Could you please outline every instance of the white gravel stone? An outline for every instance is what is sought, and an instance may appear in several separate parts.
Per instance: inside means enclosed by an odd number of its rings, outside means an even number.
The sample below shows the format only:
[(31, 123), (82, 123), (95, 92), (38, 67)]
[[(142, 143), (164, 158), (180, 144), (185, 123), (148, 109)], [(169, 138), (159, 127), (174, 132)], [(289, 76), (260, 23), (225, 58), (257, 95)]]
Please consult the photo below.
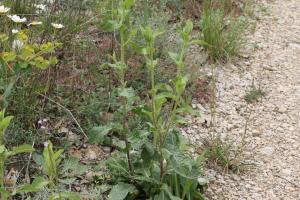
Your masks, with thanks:
[[(239, 144), (243, 137), (246, 118), (249, 117), (246, 135), (247, 146), (244, 155), (251, 155), (250, 167), (238, 175), (227, 176), (223, 174), (219, 177), (217, 172), (213, 170), (205, 171), (208, 178), (216, 183), (209, 183), (208, 199), (249, 200), (300, 200), (300, 96), (300, 0), (295, 0), (257, 0), (255, 17), (259, 19), (256, 23), (256, 33), (249, 33), (247, 37), (247, 45), (242, 49), (241, 58), (227, 65), (223, 65), (217, 68), (217, 95), (215, 123), (215, 131), (224, 138), (230, 139), (235, 144)], [(193, 106), (199, 110), (202, 116), (201, 120), (193, 121), (187, 131), (189, 138), (198, 138), (193, 140), (195, 145), (205, 143), (197, 141), (209, 136), (207, 127), (203, 126), (204, 122), (210, 121), (210, 108), (193, 101)], [(267, 93), (259, 102), (247, 106), (244, 96), (253, 83)], [(211, 71), (207, 63), (202, 69), (206, 72)]]

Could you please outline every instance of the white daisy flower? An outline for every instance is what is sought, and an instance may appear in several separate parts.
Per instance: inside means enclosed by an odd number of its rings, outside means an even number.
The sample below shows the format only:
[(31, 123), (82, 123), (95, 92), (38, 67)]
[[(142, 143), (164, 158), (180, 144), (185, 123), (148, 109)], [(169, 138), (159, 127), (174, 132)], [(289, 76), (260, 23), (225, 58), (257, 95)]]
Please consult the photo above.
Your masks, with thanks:
[(61, 29), (65, 26), (64, 25), (55, 23), (51, 23), (52, 26), (57, 29)]
[(15, 34), (19, 32), (19, 30), (17, 29), (12, 29), (12, 33)]
[(39, 9), (43, 11), (46, 10), (46, 5), (42, 4), (34, 4), (35, 8)]
[(0, 7), (0, 14), (6, 13), (11, 9), (2, 5)]
[(27, 25), (29, 26), (33, 25), (31, 26), (41, 25), (44, 23), (40, 21), (33, 21)]
[(17, 23), (22, 23), (27, 21), (28, 20), (24, 17), (25, 18), (21, 18), (17, 15), (7, 15), (7, 17), (8, 17), (13, 21)]

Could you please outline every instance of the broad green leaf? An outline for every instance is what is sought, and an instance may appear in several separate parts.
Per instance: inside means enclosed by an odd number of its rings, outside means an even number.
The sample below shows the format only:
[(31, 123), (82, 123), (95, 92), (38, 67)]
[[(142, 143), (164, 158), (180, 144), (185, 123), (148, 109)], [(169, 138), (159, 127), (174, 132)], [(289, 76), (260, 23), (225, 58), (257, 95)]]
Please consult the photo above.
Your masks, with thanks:
[(154, 99), (155, 105), (155, 106), (157, 113), (160, 113), (161, 109), (163, 105), (163, 104), (167, 102), (167, 99), (165, 95), (157, 95), (157, 97), (156, 95)]
[(20, 53), (19, 57), (23, 60), (27, 60), (28, 61), (34, 57), (35, 55), (35, 51), (33, 46), (31, 45), (24, 45), (20, 52)]
[(179, 95), (181, 95), (184, 91), (186, 87), (187, 83), (189, 79), (188, 76), (180, 76), (178, 77), (177, 77), (175, 81), (176, 93)]
[(20, 61), (16, 63), (18, 64), (16, 66), (22, 69), (26, 69), (29, 65), (29, 63), (25, 61), (24, 62)]
[(42, 166), (45, 162), (43, 156), (39, 154), (35, 153), (34, 153), (32, 157), (33, 159), (36, 163), (37, 164)]
[(135, 90), (134, 92), (133, 88), (122, 88), (121, 90), (120, 88), (118, 92), (119, 96), (124, 97), (129, 101), (130, 101), (130, 102), (134, 100), (136, 96), (135, 95)]
[(25, 144), (17, 147), (14, 147), (12, 150), (12, 152), (15, 156), (15, 154), (24, 153), (29, 153), (34, 151), (35, 149), (30, 145)]
[(173, 90), (171, 86), (165, 83), (158, 83), (160, 84), (156, 84), (155, 87), (156, 91), (161, 91), (159, 90), (169, 92), (173, 92)]
[(168, 52), (169, 56), (176, 64), (177, 65), (181, 64), (180, 63), (180, 58), (179, 54), (172, 52)]
[(79, 159), (73, 157), (69, 157), (71, 158), (66, 159), (63, 164), (62, 173), (64, 173), (66, 177), (70, 177), (79, 176), (83, 174), (88, 170), (88, 166), (84, 165), (79, 162)]
[(113, 20), (106, 20), (108, 21), (104, 21), (106, 22), (102, 24), (103, 31), (104, 30), (110, 32), (114, 31), (119, 29), (122, 25), (120, 22)]
[(54, 56), (51, 56), (49, 59), (50, 66), (51, 65), (56, 65), (58, 63), (58, 59)]
[(46, 186), (48, 185), (48, 181), (46, 180), (42, 177), (38, 177), (34, 179), (34, 180), (31, 184), (27, 184), (21, 187), (17, 190), (17, 193), (21, 193), (36, 192), (40, 190)]
[(109, 195), (108, 196), (108, 200), (124, 200), (127, 196), (129, 193), (133, 193), (135, 189), (135, 187), (133, 185), (125, 183), (120, 182), (120, 183), (116, 184), (118, 185), (113, 186), (112, 190), (111, 190)]
[(196, 116), (200, 117), (200, 112), (194, 109), (189, 105), (185, 103), (183, 103), (176, 111), (176, 113), (186, 113)]
[(57, 161), (61, 156), (64, 151), (65, 150), (62, 149), (58, 150), (58, 151), (54, 153), (54, 160)]
[(4, 145), (0, 145), (0, 154), (4, 153), (6, 151), (6, 147)]
[(55, 175), (57, 168), (56, 170), (57, 165), (56, 164), (56, 160), (54, 158), (53, 144), (52, 143), (49, 139), (46, 146), (44, 147), (43, 154), (44, 163), (43, 167), (44, 167), (43, 169), (47, 175)]
[(115, 172), (119, 174), (119, 173), (128, 174), (129, 174), (128, 166), (127, 162), (127, 158), (124, 156), (118, 155), (118, 157), (112, 157), (107, 160), (105, 161), (107, 162), (105, 162), (107, 166), (111, 172)]
[(193, 22), (191, 20), (187, 20), (186, 23), (186, 24), (183, 30), (186, 34), (190, 34), (192, 32), (193, 28)]
[(187, 119), (186, 118), (179, 115), (173, 115), (172, 118), (172, 122), (173, 120), (174, 124), (186, 124), (187, 123)]
[(9, 116), (7, 117), (6, 117), (0, 121), (0, 133), (1, 131), (4, 132), (9, 125), (11, 121), (13, 118), (13, 116)]
[(107, 124), (109, 125), (94, 127), (90, 132), (89, 137), (89, 141), (92, 143), (96, 143), (98, 142), (103, 143), (105, 140), (107, 135), (113, 128), (114, 127), (110, 124)]
[(13, 52), (3, 52), (1, 55), (1, 57), (4, 61), (8, 63), (9, 62), (15, 61), (16, 57), (16, 54)]
[(22, 41), (25, 42), (28, 40), (28, 37), (26, 33), (26, 30), (22, 30), (17, 33), (17, 38)]
[(155, 153), (154, 145), (153, 147), (152, 143), (148, 142), (144, 144), (141, 154), (141, 159), (142, 157), (143, 161), (146, 165), (150, 164), (151, 160), (153, 160), (153, 157)]
[(176, 173), (180, 175), (185, 178), (191, 179), (195, 179), (196, 180), (199, 175), (199, 169), (196, 162), (192, 159), (186, 155), (180, 152), (173, 151), (173, 155), (170, 157), (169, 161), (169, 165), (174, 171)]
[(44, 69), (43, 70), (48, 68), (50, 64), (50, 63), (49, 61), (44, 59), (42, 56), (39, 56), (37, 57), (32, 61), (29, 63), (35, 66), (40, 69)]
[(46, 43), (45, 43), (40, 46), (40, 50), (44, 53), (47, 53), (54, 52), (55, 48), (55, 45), (53, 43), (49, 42), (48, 42)]
[(114, 137), (112, 139), (112, 144), (122, 150), (125, 150), (126, 146), (125, 141), (118, 139), (120, 138)]
[(149, 141), (148, 138), (150, 134), (150, 132), (145, 130), (143, 130), (135, 129), (131, 131), (128, 138), (129, 142), (130, 142), (133, 149), (141, 149), (142, 146), (148, 141)]

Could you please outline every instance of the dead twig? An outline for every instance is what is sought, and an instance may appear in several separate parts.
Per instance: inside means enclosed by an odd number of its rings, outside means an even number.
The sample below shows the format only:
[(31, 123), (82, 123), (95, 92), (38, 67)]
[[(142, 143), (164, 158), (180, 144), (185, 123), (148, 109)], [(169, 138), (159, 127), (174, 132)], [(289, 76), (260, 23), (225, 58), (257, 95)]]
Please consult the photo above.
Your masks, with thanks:
[(87, 136), (77, 120), (76, 119), (70, 110), (64, 106), (57, 102), (44, 95), (40, 93), (36, 93), (39, 95), (45, 98), (51, 102), (62, 108), (69, 114), (80, 130), (85, 137), (88, 138), (88, 136)]

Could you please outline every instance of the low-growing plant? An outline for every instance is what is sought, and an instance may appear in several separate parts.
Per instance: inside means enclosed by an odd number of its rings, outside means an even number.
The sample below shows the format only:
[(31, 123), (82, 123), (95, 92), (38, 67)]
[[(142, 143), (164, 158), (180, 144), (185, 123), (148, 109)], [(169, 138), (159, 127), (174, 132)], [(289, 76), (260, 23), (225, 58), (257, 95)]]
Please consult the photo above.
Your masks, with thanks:
[(38, 177), (30, 184), (25, 184), (20, 186), (16, 186), (14, 182), (12, 186), (13, 187), (6, 187), (4, 179), (5, 179), (5, 165), (7, 160), (11, 157), (18, 154), (25, 153), (30, 153), (34, 151), (34, 148), (30, 145), (22, 145), (15, 147), (14, 147), (10, 150), (6, 148), (5, 143), (5, 132), (10, 123), (13, 118), (14, 117), (10, 116), (5, 117), (5, 112), (1, 110), (0, 115), (0, 196), (1, 200), (5, 200), (18, 194), (22, 194), (32, 192), (36, 192), (38, 191), (48, 184), (49, 183), (42, 178), (43, 177)]
[[(30, 44), (28, 36), (28, 30), (21, 30), (15, 34), (11, 36), (5, 34), (1, 34), (1, 45), (4, 51), (0, 55), (0, 61), (1, 83), (0, 87), (2, 88), (0, 95), (1, 107), (7, 107), (8, 103), (8, 98), (12, 92), (15, 83), (20, 82), (20, 79), (24, 79), (24, 77), (29, 76), (28, 72), (32, 71), (34, 67), (43, 70), (48, 68), (49, 66), (57, 64), (58, 61), (56, 57), (52, 55), (57, 47), (61, 44), (49, 42), (42, 44)], [(10, 45), (10, 41), (12, 41), (12, 45)]]
[(253, 85), (251, 88), (244, 97), (245, 101), (248, 103), (253, 103), (257, 102), (260, 98), (264, 97), (266, 94), (261, 88), (257, 88)]
[(201, 18), (200, 25), (202, 32), (203, 36), (203, 40), (208, 44), (203, 47), (205, 47), (211, 60), (215, 61), (219, 60), (223, 61), (227, 61), (229, 58), (238, 54), (240, 47), (243, 41), (243, 34), (245, 25), (245, 21), (243, 17), (236, 18), (229, 16), (231, 15), (226, 15), (224, 9), (220, 8), (214, 8), (211, 0), (205, 0), (204, 5), (203, 13)]
[[(184, 140), (176, 126), (185, 122), (183, 115), (187, 113), (195, 114), (191, 107), (185, 103), (183, 96), (189, 77), (185, 72), (185, 66), (184, 61), (187, 48), (192, 44), (203, 44), (203, 41), (193, 40), (190, 36), (193, 29), (193, 24), (189, 20), (186, 24), (179, 32), (180, 38), (180, 48), (178, 53), (170, 52), (169, 55), (175, 64), (177, 69), (175, 78), (169, 84), (156, 81), (155, 76), (158, 65), (158, 60), (155, 56), (155, 41), (164, 32), (160, 30), (153, 30), (150, 26), (140, 27), (140, 32), (143, 37), (143, 42), (139, 52), (144, 55), (148, 77), (150, 81), (150, 90), (147, 98), (143, 101), (138, 98), (135, 92), (134, 88), (127, 86), (124, 76), (127, 68), (127, 64), (125, 56), (129, 50), (127, 45), (134, 40), (130, 39), (135, 35), (136, 31), (131, 31), (130, 21), (126, 25), (129, 34), (124, 37), (123, 22), (114, 21), (110, 24), (117, 24), (120, 37), (120, 59), (114, 54), (114, 63), (107, 65), (114, 69), (114, 71), (120, 82), (120, 86), (117, 90), (120, 101), (119, 105), (120, 109), (115, 114), (115, 122), (103, 126), (95, 127), (91, 135), (92, 142), (101, 142), (110, 141), (119, 151), (115, 152), (106, 162), (111, 178), (110, 182), (115, 183), (108, 197), (110, 199), (123, 199), (140, 198), (145, 199), (149, 198), (154, 199), (202, 199), (203, 197), (199, 190), (200, 186), (197, 180), (201, 173), (197, 162), (188, 156), (185, 150)], [(117, 13), (128, 13), (126, 5), (134, 6), (134, 1), (130, 0), (125, 0), (120, 3)], [(142, 118), (141, 123), (138, 127), (131, 124), (129, 117), (133, 119), (136, 118)], [(126, 19), (121, 15), (120, 19)]]
[[(62, 155), (64, 151), (65, 150), (61, 149), (55, 152), (53, 149), (53, 145), (51, 141), (50, 140), (46, 142), (45, 141), (42, 157), (36, 154), (34, 158), (36, 162), (42, 166), (43, 172), (47, 177), (48, 187), (49, 191), (49, 195), (48, 196), (49, 200), (54, 200), (59, 199), (57, 200), (65, 199), (76, 200), (80, 200), (80, 196), (78, 194), (70, 192), (66, 190), (60, 185), (62, 181), (60, 180), (60, 176), (61, 174), (59, 169), (61, 164), (62, 159)], [(78, 163), (76, 167), (79, 167)], [(69, 169), (64, 169), (67, 170)]]

